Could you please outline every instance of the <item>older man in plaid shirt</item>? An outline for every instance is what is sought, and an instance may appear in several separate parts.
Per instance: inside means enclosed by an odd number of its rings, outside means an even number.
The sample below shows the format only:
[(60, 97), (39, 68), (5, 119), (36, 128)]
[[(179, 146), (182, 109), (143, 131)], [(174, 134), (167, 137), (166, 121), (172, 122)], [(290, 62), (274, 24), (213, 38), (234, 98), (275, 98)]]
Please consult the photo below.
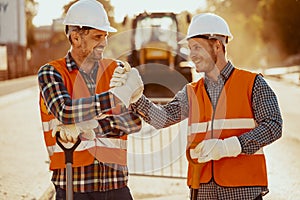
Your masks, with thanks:
[[(50, 168), (53, 172), (52, 181), (56, 189), (56, 199), (66, 199), (66, 172), (63, 153), (56, 143), (56, 132), (60, 131), (60, 140), (64, 143), (75, 143), (81, 136), (81, 142), (74, 152), (73, 175), (72, 173), (73, 183), (74, 199), (82, 200), (86, 199), (131, 200), (132, 196), (127, 186), (128, 178), (128, 171), (126, 163), (126, 135), (140, 130), (141, 122), (139, 117), (125, 107), (135, 90), (128, 84), (124, 87), (110, 89), (109, 84), (113, 73), (117, 66), (125, 64), (115, 60), (103, 58), (103, 51), (107, 44), (108, 32), (116, 31), (109, 23), (106, 12), (101, 4), (95, 0), (81, 0), (72, 5), (69, 9), (64, 22), (66, 26), (66, 34), (71, 44), (71, 48), (66, 57), (52, 61), (41, 67), (38, 73), (38, 79), (40, 90), (40, 110), (46, 146), (50, 157)], [(142, 81), (139, 88), (143, 90)], [(129, 97), (125, 100), (124, 95)]]

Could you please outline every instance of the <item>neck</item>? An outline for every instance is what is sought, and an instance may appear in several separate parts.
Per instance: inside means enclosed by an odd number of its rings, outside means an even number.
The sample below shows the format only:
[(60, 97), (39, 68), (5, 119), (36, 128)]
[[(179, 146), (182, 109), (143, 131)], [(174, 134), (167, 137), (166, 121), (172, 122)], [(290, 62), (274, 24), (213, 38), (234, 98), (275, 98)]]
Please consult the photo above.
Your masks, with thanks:
[(206, 76), (210, 79), (214, 81), (217, 81), (218, 77), (220, 73), (220, 71), (216, 65), (215, 66), (210, 72), (206, 73)]
[(90, 60), (86, 57), (83, 57), (73, 52), (71, 52), (71, 54), (78, 67), (84, 71), (86, 73), (90, 73), (92, 70), (94, 66), (95, 62), (95, 61)]
[(215, 81), (217, 81), (218, 77), (219, 76), (221, 71), (224, 69), (227, 64), (228, 60), (225, 58), (221, 58), (223, 59), (218, 59), (216, 63), (214, 68), (208, 73), (206, 73), (206, 76)]

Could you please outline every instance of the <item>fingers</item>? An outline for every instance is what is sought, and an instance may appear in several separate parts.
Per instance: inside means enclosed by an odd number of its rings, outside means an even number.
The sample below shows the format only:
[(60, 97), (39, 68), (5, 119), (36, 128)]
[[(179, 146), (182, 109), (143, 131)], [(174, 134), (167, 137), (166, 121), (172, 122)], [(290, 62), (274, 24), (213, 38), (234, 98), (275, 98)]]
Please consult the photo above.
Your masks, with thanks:
[(113, 73), (112, 78), (119, 79), (125, 79), (126, 80), (128, 76), (128, 72), (123, 71), (125, 72), (123, 73), (118, 73), (114, 72), (114, 75)]
[(194, 150), (194, 154), (197, 154), (198, 159), (198, 163), (204, 163), (209, 161), (210, 159), (207, 154), (204, 153), (204, 149), (205, 141), (203, 141), (199, 143)]
[(205, 163), (213, 159), (210, 158), (212, 157), (210, 157), (208, 155), (204, 156), (198, 157), (198, 163)]
[(110, 86), (109, 84), (110, 88), (117, 87), (124, 85), (126, 81), (126, 79), (113, 77), (110, 81)]
[(52, 131), (52, 137), (55, 137), (57, 132), (61, 131), (60, 130), (60, 126), (58, 125), (59, 126), (55, 126)]
[(117, 67), (116, 67), (114, 71), (114, 74), (124, 74), (126, 70), (125, 67), (119, 67), (121, 66)]
[(62, 128), (63, 129), (60, 129), (59, 137), (60, 141), (66, 143), (70, 142), (72, 143), (76, 143), (76, 142), (78, 139), (78, 137), (73, 136), (66, 131), (66, 130)]
[(59, 134), (59, 139), (63, 142), (67, 143), (68, 142), (66, 134), (67, 133), (63, 130), (61, 130)]
[[(119, 67), (116, 68), (121, 68), (125, 71), (128, 72), (132, 69), (131, 68), (130, 64), (126, 61), (122, 62), (124, 61), (117, 60), (117, 63)], [(121, 73), (123, 73), (122, 71)]]
[(114, 72), (112, 77), (110, 81), (110, 88), (117, 87), (124, 85), (128, 77), (127, 72), (126, 73), (125, 68), (121, 67), (117, 67)]
[(204, 142), (202, 142), (198, 144), (194, 150), (195, 153), (200, 154), (202, 151), (204, 144)]
[(129, 63), (125, 61), (124, 64), (124, 68), (126, 72), (129, 72), (131, 69), (131, 67)]

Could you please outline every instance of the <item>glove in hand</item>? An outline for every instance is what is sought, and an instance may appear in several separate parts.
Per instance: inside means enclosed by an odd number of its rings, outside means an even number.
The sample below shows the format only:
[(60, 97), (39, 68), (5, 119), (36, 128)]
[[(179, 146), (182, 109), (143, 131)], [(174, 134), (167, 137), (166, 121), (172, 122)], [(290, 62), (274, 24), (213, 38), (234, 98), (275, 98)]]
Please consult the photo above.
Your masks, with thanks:
[(116, 67), (115, 71), (111, 80), (110, 85), (111, 89), (109, 91), (111, 92), (124, 103), (126, 107), (129, 107), (129, 104), (135, 102), (141, 97), (143, 93), (144, 87), (142, 80), (137, 69), (133, 68), (128, 72), (123, 68), (124, 69)]
[(119, 61), (120, 65), (115, 69), (112, 77), (110, 81), (110, 88), (116, 87), (124, 85), (128, 77), (127, 73), (125, 72), (130, 72), (131, 68), (130, 64), (127, 62), (123, 62)]
[(198, 144), (194, 150), (194, 154), (198, 154), (198, 162), (200, 163), (204, 163), (213, 160), (218, 160), (225, 157), (234, 157), (238, 156), (241, 152), (241, 146), (239, 141), (237, 137), (233, 136), (225, 139), (224, 140), (220, 139), (211, 139), (205, 140)]
[(98, 125), (98, 121), (94, 119), (86, 121), (74, 124), (66, 124), (68, 125), (61, 124), (56, 126), (52, 131), (52, 136), (55, 137), (57, 131), (58, 132), (59, 130), (60, 134), (60, 138), (62, 142), (70, 142), (75, 143), (78, 139), (78, 137), (81, 133), (81, 136), (89, 140), (93, 140), (95, 137), (95, 133), (93, 129), (97, 127)]

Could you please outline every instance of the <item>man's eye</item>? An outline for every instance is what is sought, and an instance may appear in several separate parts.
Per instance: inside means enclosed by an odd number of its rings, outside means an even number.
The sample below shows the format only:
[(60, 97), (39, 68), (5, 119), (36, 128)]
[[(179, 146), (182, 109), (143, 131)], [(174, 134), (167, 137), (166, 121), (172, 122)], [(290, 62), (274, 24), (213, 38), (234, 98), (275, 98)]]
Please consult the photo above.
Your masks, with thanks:
[(199, 46), (194, 46), (190, 49), (193, 50), (201, 50), (201, 47)]

